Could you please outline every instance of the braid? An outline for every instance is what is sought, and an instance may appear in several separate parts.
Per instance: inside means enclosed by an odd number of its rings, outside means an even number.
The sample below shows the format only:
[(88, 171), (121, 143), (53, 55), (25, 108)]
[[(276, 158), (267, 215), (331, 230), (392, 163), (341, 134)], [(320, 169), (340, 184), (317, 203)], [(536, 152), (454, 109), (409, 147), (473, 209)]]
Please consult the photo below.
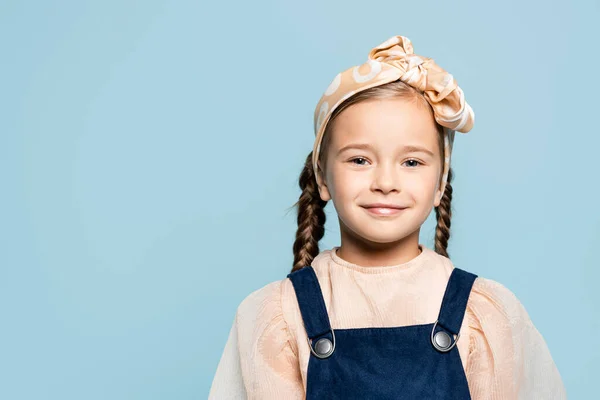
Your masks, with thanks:
[(451, 215), (452, 217), (451, 206), (452, 194), (453, 190), (450, 183), (453, 176), (452, 168), (450, 168), (448, 173), (447, 182), (444, 193), (439, 206), (435, 208), (437, 223), (435, 237), (435, 252), (449, 258), (447, 251), (448, 243), (450, 237)]
[(302, 191), (298, 201), (295, 205), (298, 207), (298, 214), (297, 219), (298, 227), (295, 241), (293, 247), (294, 259), (292, 272), (311, 264), (313, 260), (319, 253), (318, 241), (324, 236), (326, 215), (324, 209), (327, 203), (320, 198), (317, 184), (312, 164), (312, 151), (306, 159), (304, 168), (299, 178), (299, 185)]

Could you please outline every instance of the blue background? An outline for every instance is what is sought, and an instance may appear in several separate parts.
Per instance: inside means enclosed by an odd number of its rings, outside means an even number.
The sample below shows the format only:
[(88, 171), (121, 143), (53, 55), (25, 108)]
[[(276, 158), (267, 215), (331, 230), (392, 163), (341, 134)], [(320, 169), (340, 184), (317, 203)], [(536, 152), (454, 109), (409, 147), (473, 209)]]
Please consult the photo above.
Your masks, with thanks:
[[(600, 6), (597, 1), (411, 2), (293, 1), (208, 3), (200, 1), (0, 1), (0, 174), (2, 187), (0, 219), (0, 399), (191, 399), (206, 398), (237, 307), (246, 295), (290, 272), (296, 225), (292, 206), (299, 196), (298, 175), (313, 143), (313, 109), (335, 74), (365, 61), (369, 50), (394, 34), (409, 36), (417, 54), (430, 57), (455, 76), (477, 116), (473, 131), (456, 135), (453, 163), (455, 173), (452, 230), (449, 252), (455, 265), (502, 283), (518, 296), (546, 341), (572, 399), (582, 399), (597, 395), (600, 355), (597, 344), (600, 299), (597, 249), (600, 241), (598, 108), (600, 88), (598, 47)], [(323, 249), (339, 244), (339, 230), (331, 204)], [(422, 230), (421, 243), (433, 246), (434, 212)]]

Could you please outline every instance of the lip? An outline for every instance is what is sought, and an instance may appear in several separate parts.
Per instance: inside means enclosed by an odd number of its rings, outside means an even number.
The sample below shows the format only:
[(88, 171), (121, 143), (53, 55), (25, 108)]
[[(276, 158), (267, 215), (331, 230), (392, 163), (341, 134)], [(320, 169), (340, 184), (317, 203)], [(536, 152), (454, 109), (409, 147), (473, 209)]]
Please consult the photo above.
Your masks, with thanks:
[(371, 203), (373, 204), (369, 204), (362, 206), (365, 208), (379, 208), (398, 209), (403, 209), (407, 207), (402, 207), (394, 204), (380, 203)]
[(404, 207), (400, 207), (395, 205), (375, 204), (371, 204), (373, 205), (363, 206), (364, 210), (365, 209), (371, 214), (379, 216), (392, 216), (398, 214), (406, 208)]

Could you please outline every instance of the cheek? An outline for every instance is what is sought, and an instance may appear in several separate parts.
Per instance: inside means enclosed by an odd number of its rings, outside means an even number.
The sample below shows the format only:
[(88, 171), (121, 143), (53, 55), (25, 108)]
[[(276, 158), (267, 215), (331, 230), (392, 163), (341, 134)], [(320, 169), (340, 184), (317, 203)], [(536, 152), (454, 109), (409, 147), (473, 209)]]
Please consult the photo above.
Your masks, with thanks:
[(422, 200), (431, 199), (435, 196), (435, 192), (438, 187), (437, 175), (432, 170), (432, 173), (429, 173), (407, 177), (403, 185), (405, 190), (411, 193), (414, 197)]
[(340, 199), (354, 198), (360, 192), (368, 185), (366, 174), (357, 173), (357, 172), (342, 168), (338, 168), (337, 170), (331, 171), (333, 172), (330, 176), (330, 190), (332, 197)]

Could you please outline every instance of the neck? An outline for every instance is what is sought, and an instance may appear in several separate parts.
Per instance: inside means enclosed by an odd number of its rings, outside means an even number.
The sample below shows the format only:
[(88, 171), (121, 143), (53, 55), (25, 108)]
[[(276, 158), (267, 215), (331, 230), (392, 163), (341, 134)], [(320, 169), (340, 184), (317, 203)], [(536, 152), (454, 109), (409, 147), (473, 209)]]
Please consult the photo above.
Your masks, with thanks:
[(380, 243), (369, 241), (363, 238), (359, 238), (343, 230), (341, 232), (341, 243), (340, 247), (337, 251), (337, 255), (341, 258), (351, 263), (363, 266), (389, 266), (403, 264), (417, 257), (422, 252), (419, 248), (419, 229), (411, 234), (397, 241), (385, 243)]

